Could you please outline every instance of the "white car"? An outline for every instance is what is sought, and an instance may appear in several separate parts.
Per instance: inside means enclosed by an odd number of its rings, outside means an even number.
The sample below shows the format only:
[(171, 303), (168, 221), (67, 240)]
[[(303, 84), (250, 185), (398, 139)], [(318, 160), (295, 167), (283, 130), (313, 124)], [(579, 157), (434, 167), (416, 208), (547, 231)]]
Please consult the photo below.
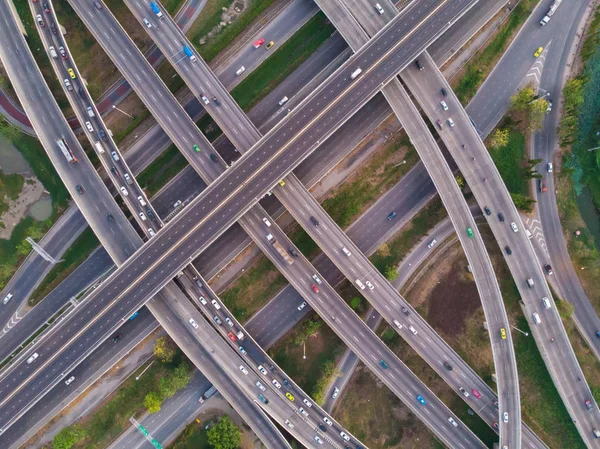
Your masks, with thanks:
[(219, 310), (221, 307), (215, 299), (211, 300), (212, 305), (216, 308), (215, 309)]
[[(339, 396), (339, 391), (340, 391), (338, 387), (335, 387), (333, 393), (332, 392), (332, 397), (333, 399), (337, 398), (338, 394)], [(331, 425), (330, 423), (329, 425)]]
[(449, 417), (448, 420), (449, 423), (455, 427), (458, 427), (458, 423), (451, 417)]
[(374, 288), (374, 286), (370, 281), (366, 280), (365, 283), (367, 287), (371, 290), (375, 289)]
[(294, 424), (293, 424), (288, 420), (286, 418), (285, 423), (288, 427), (292, 429), (294, 428)]
[(69, 385), (75, 380), (75, 376), (71, 376), (65, 381), (65, 385)]
[(147, 220), (146, 219), (146, 217), (144, 213), (143, 212), (139, 212), (140, 219), (143, 221)]
[(196, 321), (192, 318), (190, 318), (189, 321), (190, 325), (195, 329), (199, 329), (197, 328), (199, 327)]
[(262, 391), (266, 391), (266, 387), (259, 381), (258, 381), (254, 384)]
[(137, 198), (141, 206), (146, 206), (147, 203), (145, 201), (142, 196), (138, 196)]
[(85, 124), (86, 127), (89, 132), (94, 132), (94, 129), (92, 125), (89, 121), (86, 121)]
[(322, 439), (318, 436), (314, 436), (314, 440), (320, 444), (322, 445), (323, 443)]
[(268, 228), (269, 226), (270, 228), (271, 224), (270, 221), (265, 217), (264, 216), (262, 220)]
[[(3, 304), (5, 304), (5, 305), (10, 301), (13, 296), (10, 292), (9, 294), (7, 294), (3, 300)], [(300, 308), (299, 309), (300, 311)]]
[(173, 207), (175, 208), (179, 207), (182, 203), (182, 201), (181, 200), (177, 200), (174, 204)]
[(411, 324), (409, 327), (409, 330), (415, 335), (417, 335), (418, 332), (417, 331)]
[(518, 228), (516, 223), (515, 222), (511, 222), (511, 227), (514, 233), (518, 232)]
[(547, 165), (547, 171), (548, 173), (552, 173), (553, 171), (553, 166), (552, 162), (549, 162)]
[(316, 283), (320, 285), (322, 284), (322, 282), (319, 277), (315, 274), (311, 277), (316, 281), (314, 282), (318, 282)]
[(277, 387), (279, 389), (281, 389), (281, 384), (275, 379), (272, 380), (273, 385)]
[(509, 413), (505, 412), (503, 414), (503, 421), (504, 423), (508, 423), (508, 414)]
[(248, 370), (242, 365), (239, 366), (240, 371), (241, 371), (246, 375), (248, 375)]
[(229, 317), (225, 317), (225, 322), (231, 327), (235, 326), (234, 325), (234, 324)]
[(261, 365), (260, 365), (257, 367), (260, 372), (264, 375), (266, 376), (268, 374), (265, 368)]
[(112, 158), (116, 161), (119, 161), (120, 159), (118, 153), (116, 151), (112, 151), (111, 154)]
[(143, 22), (147, 28), (151, 28), (152, 26), (150, 22), (149, 22), (147, 18), (143, 18)]
[(310, 408), (312, 407), (312, 403), (306, 399), (303, 399), (303, 403), (308, 407)]
[(120, 190), (123, 196), (128, 196), (128, 192), (126, 188), (123, 185), (122, 187), (121, 185)]
[(302, 311), (306, 306), (307, 304), (306, 302), (302, 302), (297, 308), (298, 311)]
[(38, 353), (33, 353), (27, 360), (27, 364), (30, 364), (37, 359), (39, 355)]
[(332, 426), (333, 423), (332, 422), (328, 417), (323, 417), (323, 420), (327, 425)]
[(307, 412), (301, 407), (299, 409), (300, 413), (307, 417), (309, 416)]
[(208, 105), (210, 102), (208, 98), (204, 95), (201, 95), (201, 98), (204, 103)]
[(384, 10), (379, 3), (376, 3), (375, 6), (376, 9), (380, 15), (383, 15), (384, 14)]
[(448, 107), (445, 101), (441, 101), (440, 104), (441, 106), (444, 111), (448, 111)]
[(437, 241), (438, 240), (434, 239), (427, 245), (430, 250), (437, 242)]
[(349, 441), (350, 439), (350, 438), (343, 430), (342, 432), (341, 430), (340, 435), (345, 441)]
[(154, 230), (152, 228), (148, 228), (148, 232), (151, 238), (152, 237), (155, 235), (155, 234)]
[(454, 123), (452, 119), (450, 117), (449, 119), (448, 117), (447, 122), (450, 127), (454, 127)]

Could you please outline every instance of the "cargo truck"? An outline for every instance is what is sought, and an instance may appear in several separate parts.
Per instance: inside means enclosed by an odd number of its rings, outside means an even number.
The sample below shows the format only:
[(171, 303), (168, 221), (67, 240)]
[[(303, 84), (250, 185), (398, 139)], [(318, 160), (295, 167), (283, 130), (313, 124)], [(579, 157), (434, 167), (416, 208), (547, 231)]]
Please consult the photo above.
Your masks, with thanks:
[(548, 23), (551, 17), (555, 12), (559, 5), (561, 4), (562, 0), (555, 0), (550, 7), (547, 13), (546, 14), (539, 23), (543, 26)]
[(289, 265), (293, 264), (294, 260), (293, 259), (283, 247), (283, 246), (279, 244), (275, 238), (269, 233), (266, 237), (267, 239), (273, 246), (280, 255)]
[(211, 385), (211, 386), (208, 390), (207, 389), (203, 395), (201, 395), (198, 402), (201, 403), (202, 403), (207, 399), (214, 395), (217, 391), (215, 387)]
[(184, 53), (187, 55), (191, 62), (195, 62), (196, 61), (196, 57), (195, 56), (189, 47), (187, 45), (183, 47)]
[(155, 15), (160, 19), (163, 19), (163, 14), (160, 10), (158, 6), (155, 2), (150, 2), (150, 6)]

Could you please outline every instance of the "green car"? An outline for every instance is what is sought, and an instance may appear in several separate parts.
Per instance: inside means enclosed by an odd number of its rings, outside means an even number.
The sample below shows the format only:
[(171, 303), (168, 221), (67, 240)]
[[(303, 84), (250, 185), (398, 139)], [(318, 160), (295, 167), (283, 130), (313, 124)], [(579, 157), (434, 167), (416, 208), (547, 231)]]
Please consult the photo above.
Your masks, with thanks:
[(471, 228), (469, 227), (467, 227), (466, 230), (467, 233), (469, 238), (473, 238), (473, 232)]
[(198, 145), (194, 144), (193, 147), (194, 151), (196, 152), (200, 152), (200, 147), (199, 149)]

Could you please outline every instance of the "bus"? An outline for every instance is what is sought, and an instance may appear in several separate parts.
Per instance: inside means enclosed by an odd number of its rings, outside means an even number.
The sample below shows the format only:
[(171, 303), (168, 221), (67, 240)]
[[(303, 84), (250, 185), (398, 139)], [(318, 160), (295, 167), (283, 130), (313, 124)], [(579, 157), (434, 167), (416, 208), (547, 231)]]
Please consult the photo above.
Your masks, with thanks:
[(64, 138), (62, 138), (56, 141), (56, 142), (61, 151), (69, 163), (77, 163), (78, 161), (77, 159), (70, 148), (66, 142)]

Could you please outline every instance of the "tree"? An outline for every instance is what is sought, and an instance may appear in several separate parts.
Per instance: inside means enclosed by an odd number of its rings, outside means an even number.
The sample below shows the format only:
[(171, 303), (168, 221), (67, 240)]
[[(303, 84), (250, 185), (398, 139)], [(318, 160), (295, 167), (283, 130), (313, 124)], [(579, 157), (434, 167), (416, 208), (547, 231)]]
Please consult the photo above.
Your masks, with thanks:
[(509, 129), (502, 129), (496, 128), (491, 134), (488, 140), (488, 145), (490, 148), (497, 149), (503, 147), (507, 145), (509, 141)]
[(455, 178), (455, 179), (460, 190), (461, 190), (464, 188), (465, 184), (464, 178), (460, 175), (456, 175)]
[(161, 408), (162, 402), (162, 398), (160, 394), (156, 392), (152, 391), (145, 396), (144, 401), (144, 406), (148, 411), (150, 413), (154, 413), (158, 412)]
[(241, 444), (241, 431), (228, 416), (223, 416), (218, 422), (218, 423), (208, 430), (207, 435), (209, 444), (216, 449), (238, 449)]
[(382, 244), (381, 244), (377, 251), (378, 251), (378, 254), (382, 257), (389, 257), (389, 256), (391, 253), (389, 246), (385, 243), (384, 243)]
[(360, 297), (353, 297), (350, 302), (350, 305), (353, 310), (357, 311), (360, 309), (362, 301)]
[(512, 199), (516, 207), (521, 210), (528, 212), (532, 211), (533, 205), (536, 201), (522, 194), (514, 193), (510, 193)]
[(172, 397), (180, 389), (185, 387), (189, 381), (190, 377), (188, 373), (188, 366), (184, 363), (182, 363), (176, 367), (171, 374), (160, 379), (159, 384), (159, 392), (163, 399), (163, 400)]
[(547, 113), (549, 104), (547, 100), (541, 99), (534, 102), (530, 104), (529, 109), (529, 127), (533, 132), (538, 131), (542, 129), (544, 120)]
[(395, 280), (398, 276), (398, 274), (394, 265), (387, 265), (385, 271), (385, 277), (390, 281), (391, 281)]
[(64, 428), (54, 437), (52, 445), (54, 449), (69, 449), (78, 442), (86, 436), (86, 431), (79, 427), (75, 425)]
[(528, 86), (521, 90), (511, 97), (511, 108), (516, 111), (527, 111), (529, 108), (529, 104), (533, 101), (535, 96), (535, 92), (532, 87)]
[(173, 340), (168, 336), (157, 338), (154, 344), (154, 354), (160, 362), (165, 363), (171, 363), (177, 351), (177, 347)]

